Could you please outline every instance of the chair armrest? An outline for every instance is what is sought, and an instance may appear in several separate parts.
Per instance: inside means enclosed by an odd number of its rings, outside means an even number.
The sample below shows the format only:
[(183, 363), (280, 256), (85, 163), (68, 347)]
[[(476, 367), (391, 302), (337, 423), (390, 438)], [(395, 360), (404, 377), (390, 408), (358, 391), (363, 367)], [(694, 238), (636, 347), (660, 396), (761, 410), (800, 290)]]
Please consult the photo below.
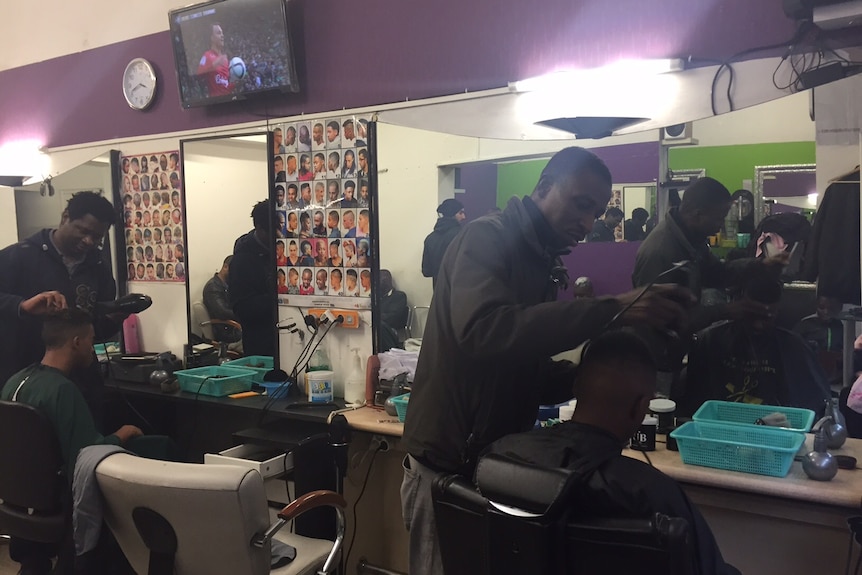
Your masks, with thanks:
[(290, 521), (305, 512), (318, 507), (327, 506), (345, 508), (347, 504), (343, 496), (335, 492), (326, 490), (317, 490), (305, 494), (286, 506), (278, 513), (278, 517), (286, 521)]
[(205, 321), (200, 323), (201, 326), (208, 325), (226, 325), (241, 331), (241, 326), (237, 321), (232, 320), (209, 319), (211, 320)]
[(344, 509), (347, 504), (343, 496), (333, 491), (325, 490), (317, 490), (303, 495), (285, 507), (278, 514), (279, 520), (262, 535), (256, 535), (252, 541), (253, 546), (262, 547), (287, 523), (307, 511), (324, 506), (329, 506), (335, 508), (337, 521), (336, 530), (336, 538), (322, 569), (321, 573), (329, 573), (333, 571), (342, 545), (345, 533), (345, 520)]

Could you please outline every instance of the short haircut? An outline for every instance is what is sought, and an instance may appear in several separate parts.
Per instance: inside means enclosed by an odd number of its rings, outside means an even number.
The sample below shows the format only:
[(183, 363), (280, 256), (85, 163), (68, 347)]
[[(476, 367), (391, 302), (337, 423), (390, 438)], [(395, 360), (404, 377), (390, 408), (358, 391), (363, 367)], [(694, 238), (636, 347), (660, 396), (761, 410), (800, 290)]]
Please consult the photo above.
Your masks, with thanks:
[(135, 157), (131, 159), (131, 164), (135, 165), (139, 165), (139, 161), (137, 157)]
[(270, 218), (270, 204), (269, 200), (264, 200), (257, 203), (253, 208), (251, 215), (255, 229), (267, 229), (270, 225), (277, 226), (277, 221), (274, 216)]
[(288, 269), (288, 275), (291, 276), (299, 276), (299, 273), (295, 267), (292, 267)]
[(339, 279), (342, 279), (342, 273), (340, 269), (338, 268), (333, 268), (330, 274), (331, 278), (336, 276), (336, 274)]
[(87, 311), (77, 308), (69, 308), (46, 317), (43, 323), (42, 332), (42, 339), (46, 349), (57, 349), (62, 347), (75, 337), (84, 335), (88, 326), (92, 326), (92, 317)]
[(224, 265), (225, 265), (229, 266), (233, 258), (233, 255), (229, 255), (224, 259), (223, 264)]
[(287, 132), (291, 132), (296, 133), (296, 130), (294, 126), (290, 126), (287, 128)]
[(621, 209), (614, 207), (609, 207), (605, 213), (605, 217), (608, 217), (622, 219), (624, 218), (624, 214)]
[(109, 201), (101, 195), (91, 191), (83, 191), (74, 194), (68, 201), (66, 209), (70, 220), (76, 220), (84, 217), (89, 214), (102, 223), (112, 225), (116, 219), (116, 215), (113, 207)]
[(353, 121), (352, 119), (348, 119), (344, 121), (342, 125), (344, 127), (353, 126)]
[(177, 153), (171, 153), (169, 158), (177, 161), (179, 160), (179, 157)]
[(278, 240), (276, 243), (277, 247), (279, 244), (283, 249), (285, 246), (285, 242), (282, 240)]
[(634, 364), (642, 367), (654, 373), (656, 369), (656, 363), (644, 341), (638, 336), (631, 332), (623, 330), (611, 330), (603, 333), (594, 339), (589, 341), (585, 347), (578, 368), (577, 377), (579, 381), (589, 377), (593, 369), (609, 365), (622, 367)]
[(350, 180), (346, 180), (348, 181), (344, 182), (343, 187), (344, 190), (351, 189), (355, 190), (356, 185), (354, 181)]
[(340, 130), (340, 126), (338, 122), (339, 121), (330, 121), (327, 125), (327, 127), (333, 129), (337, 132), (341, 131)]
[(783, 288), (778, 276), (778, 272), (763, 265), (762, 262), (756, 262), (746, 266), (744, 273), (740, 275), (739, 291), (744, 297), (763, 304), (773, 304), (779, 302), (781, 298)]
[(636, 221), (646, 221), (649, 217), (649, 213), (646, 209), (642, 208), (635, 208), (632, 212), (632, 219)]
[(348, 269), (346, 273), (348, 277), (352, 277), (351, 276), (355, 279), (357, 276), (357, 271), (354, 269)]
[(325, 161), (325, 155), (322, 153), (317, 152), (314, 156), (315, 159), (320, 159), (321, 161)]
[(298, 191), (297, 185), (292, 183), (288, 185), (288, 190), (293, 189), (294, 191)]
[(361, 157), (365, 157), (366, 158), (368, 157), (368, 153), (366, 149), (363, 148), (358, 151), (358, 155)]
[(367, 218), (369, 215), (369, 210), (365, 209), (361, 209), (359, 212), (359, 216)]
[(536, 190), (547, 190), (555, 183), (561, 182), (582, 171), (589, 171), (601, 178), (609, 187), (613, 181), (609, 170), (603, 161), (593, 153), (583, 148), (577, 147), (570, 147), (562, 150), (553, 155), (543, 170), (536, 186)]
[(685, 189), (679, 211), (688, 213), (707, 210), (726, 205), (731, 202), (731, 195), (728, 189), (718, 181), (709, 177), (703, 177), (697, 179)]

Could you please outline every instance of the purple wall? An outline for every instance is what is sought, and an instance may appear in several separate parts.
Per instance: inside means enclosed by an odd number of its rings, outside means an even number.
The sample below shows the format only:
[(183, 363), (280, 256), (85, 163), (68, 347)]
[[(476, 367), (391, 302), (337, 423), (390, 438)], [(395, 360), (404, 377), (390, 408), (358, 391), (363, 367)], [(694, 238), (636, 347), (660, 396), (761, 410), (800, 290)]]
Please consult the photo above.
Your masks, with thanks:
[(609, 169), (614, 183), (643, 183), (657, 181), (659, 176), (659, 164), (660, 142), (649, 142), (594, 148), (589, 149), (603, 160)]
[[(532, 8), (517, 0), (495, 2), (370, 0), (350, 9), (340, 0), (291, 0), (290, 7), (302, 92), (299, 96), (279, 96), (188, 111), (180, 109), (168, 31), (15, 69), (0, 72), (0, 143), (34, 138), (51, 147), (115, 138), (139, 136), (258, 120), (265, 114), (278, 117), (414, 99), (504, 86), (507, 82), (570, 67), (597, 66), (621, 58), (654, 58), (691, 55), (696, 58), (722, 59), (752, 46), (784, 42), (792, 33), (795, 25), (783, 15), (782, 0), (614, 0), (546, 0)], [(150, 59), (159, 70), (160, 92), (152, 109), (143, 113), (130, 110), (122, 98), (119, 81), (126, 62), (138, 56)]]
[[(568, 270), (571, 284), (577, 277), (584, 276), (592, 278), (595, 296), (614, 295), (632, 290), (631, 275), (633, 271), (636, 253), (642, 242), (596, 242), (594, 243), (581, 243), (568, 255), (563, 257), (563, 261)], [(561, 293), (558, 299), (569, 300), (573, 298), (571, 288), (566, 292)]]
[(456, 194), (456, 198), (464, 204), (467, 223), (486, 214), (497, 207), (497, 164), (489, 162), (466, 165), (460, 168), (460, 179), (459, 186), (465, 193)]
[(773, 178), (763, 180), (763, 196), (769, 198), (806, 196), (811, 193), (816, 193), (816, 174), (813, 172), (792, 172), (776, 173)]

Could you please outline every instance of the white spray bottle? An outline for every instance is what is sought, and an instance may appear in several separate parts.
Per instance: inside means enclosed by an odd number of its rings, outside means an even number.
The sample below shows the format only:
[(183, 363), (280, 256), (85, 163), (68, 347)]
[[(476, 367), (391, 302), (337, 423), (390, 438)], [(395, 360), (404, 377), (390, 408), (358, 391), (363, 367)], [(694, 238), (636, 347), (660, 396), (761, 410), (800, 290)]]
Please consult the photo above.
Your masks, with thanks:
[(346, 403), (353, 404), (363, 404), (365, 399), (366, 383), (365, 372), (362, 367), (362, 363), (359, 354), (359, 348), (350, 348), (354, 355), (352, 359), (352, 366), (348, 376), (345, 382), (344, 398)]

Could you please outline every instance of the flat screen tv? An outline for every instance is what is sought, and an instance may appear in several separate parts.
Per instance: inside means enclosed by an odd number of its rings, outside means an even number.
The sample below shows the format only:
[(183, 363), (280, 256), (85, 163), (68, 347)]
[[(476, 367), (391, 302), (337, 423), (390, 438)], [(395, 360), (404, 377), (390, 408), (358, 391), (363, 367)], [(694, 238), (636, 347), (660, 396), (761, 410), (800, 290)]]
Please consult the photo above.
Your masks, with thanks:
[(285, 0), (216, 0), (174, 10), (169, 13), (170, 27), (182, 105), (186, 108), (242, 99), (252, 94), (276, 90), (284, 92), (298, 92), (293, 52), (290, 40)]

